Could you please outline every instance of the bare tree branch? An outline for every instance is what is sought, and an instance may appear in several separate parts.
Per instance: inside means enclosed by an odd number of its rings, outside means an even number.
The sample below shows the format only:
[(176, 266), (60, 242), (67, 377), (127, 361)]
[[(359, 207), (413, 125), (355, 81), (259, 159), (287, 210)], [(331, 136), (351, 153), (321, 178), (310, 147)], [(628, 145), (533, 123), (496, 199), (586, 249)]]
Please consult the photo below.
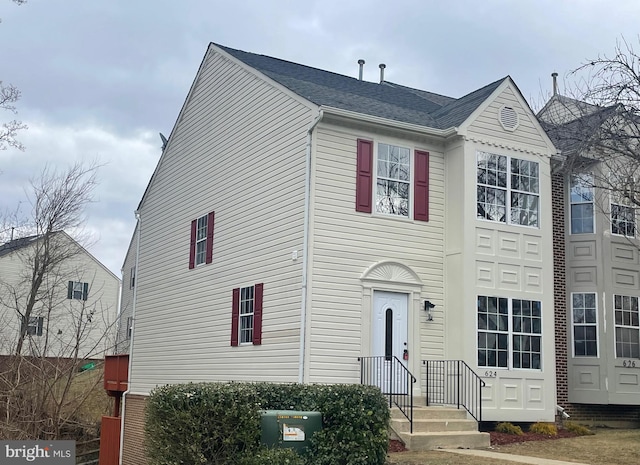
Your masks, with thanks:
[[(85, 166), (79, 163), (62, 172), (45, 167), (37, 179), (32, 180), (30, 198), (31, 216), (20, 231), (21, 236), (2, 247), (15, 247), (11, 259), (20, 264), (10, 269), (23, 271), (0, 277), (0, 350), (11, 355), (0, 357), (0, 436), (15, 439), (57, 439), (68, 436), (70, 429), (76, 428), (83, 422), (80, 412), (98, 385), (101, 376), (88, 377), (90, 381), (78, 387), (79, 368), (95, 357), (101, 358), (114, 342), (111, 337), (114, 321), (110, 321), (110, 310), (101, 304), (104, 284), (97, 280), (94, 270), (91, 275), (79, 258), (84, 249), (65, 233), (80, 230), (86, 220), (84, 212), (90, 202), (96, 182), (97, 165)], [(88, 301), (86, 296), (69, 298), (69, 292), (77, 280), (83, 289), (90, 289), (94, 300)]]

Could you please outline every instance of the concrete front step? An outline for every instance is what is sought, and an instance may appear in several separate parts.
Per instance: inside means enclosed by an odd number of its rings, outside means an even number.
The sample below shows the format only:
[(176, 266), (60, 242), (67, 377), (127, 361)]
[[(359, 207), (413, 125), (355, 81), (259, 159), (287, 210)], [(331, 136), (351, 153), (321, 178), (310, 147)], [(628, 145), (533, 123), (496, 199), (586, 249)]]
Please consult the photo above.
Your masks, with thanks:
[(401, 412), (396, 408), (391, 409), (391, 429), (404, 443), (408, 450), (428, 450), (442, 448), (482, 448), (490, 446), (490, 438), (488, 433), (480, 433), (477, 429), (478, 425), (465, 410), (444, 406), (433, 406), (428, 407), (413, 407), (413, 433), (410, 433), (410, 424)]
[[(468, 417), (467, 411), (463, 408), (459, 409), (452, 407), (439, 406), (427, 407), (414, 406), (413, 413), (413, 419), (443, 419), (447, 420), (456, 419), (467, 419)], [(391, 417), (401, 419), (406, 418), (399, 409), (395, 407), (391, 409)]]
[(481, 448), (485, 448), (490, 446), (490, 434), (476, 431), (462, 432), (458, 431), (456, 432), (440, 432), (418, 433), (409, 434), (400, 432), (398, 435), (408, 449), (413, 451), (430, 450), (445, 448), (470, 448), (474, 449)]
[[(413, 432), (416, 433), (441, 432), (447, 432), (460, 431), (464, 432), (473, 431), (477, 431), (477, 421), (466, 419), (418, 419), (414, 418), (413, 425)], [(408, 420), (396, 418), (397, 419), (392, 419), (391, 424), (392, 429), (397, 432), (408, 433), (411, 426)]]

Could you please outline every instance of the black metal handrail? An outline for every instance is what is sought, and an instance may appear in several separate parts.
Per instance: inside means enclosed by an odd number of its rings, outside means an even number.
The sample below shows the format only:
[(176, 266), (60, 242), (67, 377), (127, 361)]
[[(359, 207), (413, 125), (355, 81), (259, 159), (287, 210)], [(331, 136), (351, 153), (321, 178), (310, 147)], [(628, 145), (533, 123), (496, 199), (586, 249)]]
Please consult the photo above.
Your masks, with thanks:
[(426, 368), (426, 405), (436, 404), (457, 405), (457, 408), (464, 407), (477, 422), (482, 422), (482, 388), (486, 384), (463, 360), (422, 360)]
[(413, 384), (417, 381), (413, 375), (397, 357), (375, 356), (373, 357), (358, 357), (361, 368), (361, 384), (377, 386), (388, 399), (390, 408), (395, 405), (410, 423), (410, 432), (413, 433)]

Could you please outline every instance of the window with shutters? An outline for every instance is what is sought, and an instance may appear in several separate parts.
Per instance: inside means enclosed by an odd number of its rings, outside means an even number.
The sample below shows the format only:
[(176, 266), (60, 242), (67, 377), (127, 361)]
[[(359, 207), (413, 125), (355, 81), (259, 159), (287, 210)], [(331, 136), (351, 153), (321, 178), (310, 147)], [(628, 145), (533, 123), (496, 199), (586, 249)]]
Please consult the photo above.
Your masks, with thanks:
[(68, 281), (68, 287), (67, 298), (69, 299), (82, 300), (86, 301), (88, 298), (89, 283), (84, 282)]
[(215, 217), (213, 211), (196, 219), (191, 222), (191, 236), (190, 245), (189, 268), (194, 268), (199, 265), (212, 263), (214, 224)]
[(376, 144), (371, 140), (358, 139), (357, 146), (356, 212), (372, 213), (402, 217), (428, 222), (429, 180), (429, 153), (417, 150), (412, 153), (411, 148), (380, 142)]
[(477, 218), (504, 223), (536, 227), (539, 227), (539, 163), (485, 152), (477, 151)]
[(262, 318), (263, 284), (255, 284), (255, 285), (234, 289), (232, 296), (232, 308), (231, 345), (234, 346), (250, 344), (256, 345), (260, 345), (262, 341)]

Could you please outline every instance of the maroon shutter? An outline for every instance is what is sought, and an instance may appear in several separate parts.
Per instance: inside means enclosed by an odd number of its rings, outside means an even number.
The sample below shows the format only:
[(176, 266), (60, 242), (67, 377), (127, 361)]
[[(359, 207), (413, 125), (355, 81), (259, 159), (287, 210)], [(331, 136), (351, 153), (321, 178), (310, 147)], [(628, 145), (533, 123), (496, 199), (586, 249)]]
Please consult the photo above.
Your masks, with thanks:
[(190, 246), (189, 265), (190, 270), (195, 267), (195, 262), (196, 240), (196, 236), (197, 220), (193, 220), (191, 223), (191, 233)]
[(253, 345), (261, 345), (262, 335), (262, 318), (263, 296), (263, 283), (255, 284), (254, 293), (254, 316), (253, 339)]
[(208, 264), (212, 262), (213, 239), (214, 231), (214, 212), (210, 212), (208, 215), (207, 229), (206, 248), (206, 263)]
[(357, 139), (357, 169), (356, 192), (356, 211), (368, 213), (372, 213), (372, 175), (373, 153), (373, 142), (367, 140)]
[(232, 296), (232, 309), (231, 332), (231, 346), (238, 346), (239, 313), (240, 297), (240, 288), (234, 288)]
[(416, 150), (415, 153), (415, 174), (414, 178), (415, 182), (414, 189), (414, 220), (427, 221), (429, 220), (429, 153)]

